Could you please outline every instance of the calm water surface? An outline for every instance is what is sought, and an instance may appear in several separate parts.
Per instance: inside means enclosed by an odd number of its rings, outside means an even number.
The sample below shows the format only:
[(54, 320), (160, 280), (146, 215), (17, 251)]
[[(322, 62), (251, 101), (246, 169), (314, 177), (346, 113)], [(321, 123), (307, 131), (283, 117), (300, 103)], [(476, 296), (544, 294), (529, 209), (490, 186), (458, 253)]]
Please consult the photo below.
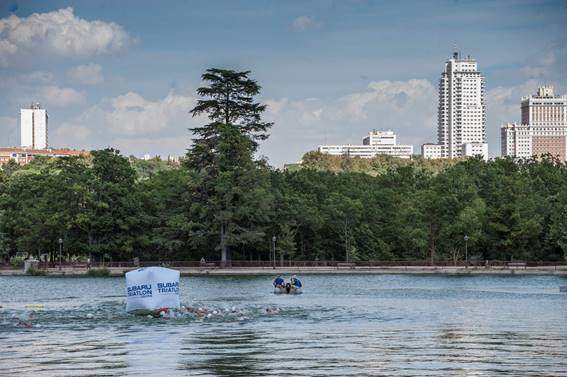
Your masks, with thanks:
[[(157, 319), (131, 316), (125, 313), (124, 278), (78, 278), (0, 277), (0, 375), (14, 376), (153, 375), (167, 376), (188, 375), (218, 376), (291, 375), (341, 376), (408, 375), (567, 375), (567, 294), (559, 292), (559, 285), (567, 285), (567, 279), (556, 277), (472, 276), (468, 277), (384, 275), (329, 276), (307, 275), (303, 277), (305, 287), (302, 296), (272, 295), (270, 277), (188, 277), (181, 280), (182, 304), (205, 307), (217, 312), (207, 319), (180, 314), (177, 318)], [(31, 328), (18, 327), (18, 319), (29, 316), (25, 304), (42, 304), (44, 309), (34, 314)], [(266, 314), (266, 308), (280, 308), (276, 314)]]

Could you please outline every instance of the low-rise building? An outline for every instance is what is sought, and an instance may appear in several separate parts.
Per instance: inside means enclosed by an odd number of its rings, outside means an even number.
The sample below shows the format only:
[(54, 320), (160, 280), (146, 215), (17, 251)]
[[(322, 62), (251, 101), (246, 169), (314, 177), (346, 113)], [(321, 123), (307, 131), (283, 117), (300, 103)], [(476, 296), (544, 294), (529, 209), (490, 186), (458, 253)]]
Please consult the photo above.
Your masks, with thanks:
[(7, 163), (11, 160), (20, 165), (24, 165), (32, 161), (36, 156), (54, 157), (89, 156), (90, 152), (85, 150), (63, 149), (41, 149), (19, 148), (0, 148), (0, 167)]
[(488, 147), (487, 143), (479, 142), (472, 142), (470, 143), (464, 143), (462, 146), (463, 150), (462, 152), (462, 156), (467, 157), (481, 157), (485, 160), (488, 160)]
[(402, 158), (410, 158), (413, 154), (413, 145), (397, 145), (396, 136), (393, 131), (386, 131), (372, 130), (363, 140), (363, 145), (325, 145), (318, 148), (319, 152), (327, 154), (352, 157), (371, 158), (380, 155), (387, 155)]
[(426, 143), (421, 146), (421, 153), (423, 158), (430, 159), (438, 159), (443, 158), (443, 145), (430, 143)]

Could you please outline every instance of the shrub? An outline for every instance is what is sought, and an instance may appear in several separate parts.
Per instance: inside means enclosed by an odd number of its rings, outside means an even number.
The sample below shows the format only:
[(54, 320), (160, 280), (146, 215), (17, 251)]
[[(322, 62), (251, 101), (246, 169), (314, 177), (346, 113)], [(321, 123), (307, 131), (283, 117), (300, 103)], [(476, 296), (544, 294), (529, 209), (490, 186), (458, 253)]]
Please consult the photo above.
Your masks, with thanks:
[(40, 269), (31, 268), (27, 270), (26, 274), (32, 276), (45, 276), (49, 273), (46, 270)]
[(10, 265), (11, 265), (13, 269), (19, 269), (23, 268), (24, 264), (24, 260), (19, 258), (11, 258), (10, 261)]
[(98, 268), (96, 269), (89, 269), (87, 272), (87, 276), (92, 277), (106, 277), (110, 276), (110, 270), (106, 268)]

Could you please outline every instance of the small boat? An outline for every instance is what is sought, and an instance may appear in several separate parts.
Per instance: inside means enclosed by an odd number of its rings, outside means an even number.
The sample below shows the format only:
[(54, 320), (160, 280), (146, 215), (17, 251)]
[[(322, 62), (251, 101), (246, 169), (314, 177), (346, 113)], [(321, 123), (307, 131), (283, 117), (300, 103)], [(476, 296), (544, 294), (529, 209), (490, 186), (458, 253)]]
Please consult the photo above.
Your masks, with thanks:
[(274, 293), (277, 294), (301, 294), (302, 292), (302, 286), (297, 286), (288, 281), (285, 282), (285, 283), (274, 287)]

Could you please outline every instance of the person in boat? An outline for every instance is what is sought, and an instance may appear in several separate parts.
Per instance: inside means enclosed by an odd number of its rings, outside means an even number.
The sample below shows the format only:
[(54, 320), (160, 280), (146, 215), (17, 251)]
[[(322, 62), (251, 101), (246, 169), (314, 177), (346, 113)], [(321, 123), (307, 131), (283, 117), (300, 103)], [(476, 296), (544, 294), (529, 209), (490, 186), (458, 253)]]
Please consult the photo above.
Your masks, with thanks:
[(280, 276), (282, 275), (279, 275), (274, 279), (273, 284), (275, 288), (280, 288), (284, 286), (284, 279)]
[(295, 276), (297, 275), (293, 275), (290, 280), (292, 286), (294, 286), (296, 288), (301, 288), (302, 286), (302, 282)]

